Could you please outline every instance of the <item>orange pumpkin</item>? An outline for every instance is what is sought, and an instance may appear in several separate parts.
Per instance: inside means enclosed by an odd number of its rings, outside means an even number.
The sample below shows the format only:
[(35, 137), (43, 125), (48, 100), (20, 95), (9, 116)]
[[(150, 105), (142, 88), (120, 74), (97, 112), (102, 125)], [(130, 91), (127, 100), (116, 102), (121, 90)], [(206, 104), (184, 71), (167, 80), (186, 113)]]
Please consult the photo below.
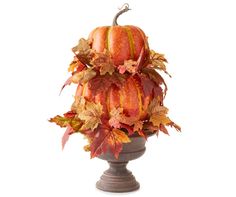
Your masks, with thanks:
[(75, 97), (75, 100), (80, 98), (82, 96), (87, 100), (91, 102), (100, 103), (103, 107), (104, 116), (108, 117), (112, 109), (116, 108), (122, 108), (125, 115), (129, 117), (133, 117), (135, 121), (136, 120), (146, 120), (147, 116), (148, 107), (153, 98), (158, 97), (163, 98), (163, 92), (161, 87), (144, 74), (137, 74), (133, 76), (129, 75), (115, 75), (117, 76), (103, 75), (105, 76), (98, 75), (85, 84), (78, 85)]
[(116, 19), (117, 21), (118, 16), (124, 12), (122, 9), (115, 17), (113, 21), (113, 26), (108, 26), (98, 27), (93, 30), (90, 34), (88, 39), (91, 45), (92, 49), (98, 52), (104, 52), (105, 50), (109, 52), (112, 58), (114, 65), (118, 66), (123, 64), (125, 60), (137, 60), (141, 54), (143, 55), (142, 60), (143, 62), (148, 57), (149, 53), (149, 49), (146, 35), (144, 33), (139, 27), (129, 25), (123, 26), (118, 25)]

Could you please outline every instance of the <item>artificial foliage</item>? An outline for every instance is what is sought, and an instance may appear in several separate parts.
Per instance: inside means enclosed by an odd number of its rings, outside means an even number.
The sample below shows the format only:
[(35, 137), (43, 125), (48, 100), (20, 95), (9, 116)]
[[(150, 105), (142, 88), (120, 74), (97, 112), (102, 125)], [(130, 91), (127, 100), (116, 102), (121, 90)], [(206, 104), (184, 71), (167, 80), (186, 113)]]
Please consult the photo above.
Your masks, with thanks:
[(76, 46), (72, 48), (74, 57), (68, 68), (71, 75), (62, 88), (73, 83), (78, 85), (74, 97), (74, 101), (66, 113), (53, 117), (49, 121), (66, 128), (62, 140), (62, 146), (63, 148), (70, 135), (77, 133), (83, 134), (89, 143), (83, 148), (90, 153), (92, 158), (109, 151), (118, 159), (124, 143), (130, 143), (130, 136), (137, 135), (147, 138), (150, 133), (158, 134), (160, 131), (168, 135), (167, 127), (174, 127), (177, 131), (181, 130), (179, 126), (172, 121), (168, 116), (168, 109), (164, 104), (164, 100), (167, 90), (167, 86), (161, 74), (166, 74), (170, 76), (166, 69), (166, 65), (167, 61), (163, 54), (158, 53), (153, 50), (149, 49), (147, 37), (142, 30), (138, 27), (128, 25), (124, 26), (117, 25), (115, 20), (112, 26), (97, 27), (92, 31), (87, 39), (81, 38)]

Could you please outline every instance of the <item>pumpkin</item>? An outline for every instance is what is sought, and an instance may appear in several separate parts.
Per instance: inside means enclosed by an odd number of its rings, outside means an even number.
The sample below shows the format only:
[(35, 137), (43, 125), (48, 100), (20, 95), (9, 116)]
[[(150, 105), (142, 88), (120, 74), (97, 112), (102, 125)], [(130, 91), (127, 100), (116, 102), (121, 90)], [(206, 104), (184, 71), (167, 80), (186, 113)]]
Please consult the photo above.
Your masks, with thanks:
[(124, 114), (128, 117), (132, 117), (134, 121), (143, 120), (147, 119), (148, 117), (147, 113), (150, 102), (156, 97), (163, 98), (163, 92), (162, 88), (149, 78), (149, 77), (142, 73), (143, 74), (129, 75), (113, 74), (113, 76), (108, 75), (98, 75), (86, 83), (78, 85), (75, 97), (75, 100), (79, 99), (83, 97), (90, 102), (99, 103), (103, 106), (103, 114), (108, 118), (111, 111), (114, 109), (122, 108)]
[(117, 24), (117, 20), (118, 16), (125, 12), (129, 10), (128, 8), (125, 10), (121, 10), (115, 17), (113, 21), (113, 26), (104, 26), (95, 28), (90, 34), (88, 39), (91, 45), (91, 48), (98, 52), (108, 51), (112, 58), (113, 62), (115, 66), (123, 65), (125, 60), (134, 60), (134, 61), (138, 60), (139, 56), (143, 56), (141, 65), (147, 58), (149, 54), (149, 49), (146, 35), (140, 28), (132, 25), (121, 26)]
[(72, 72), (72, 76), (66, 81), (62, 88), (72, 83), (78, 84), (75, 95), (75, 100), (70, 110), (62, 116), (58, 115), (50, 119), (50, 122), (54, 122), (60, 126), (68, 128), (62, 138), (62, 145), (63, 147), (71, 134), (78, 132), (82, 133), (88, 140), (89, 144), (84, 148), (91, 151), (91, 157), (95, 157), (110, 150), (117, 159), (124, 143), (130, 143), (129, 136), (137, 132), (139, 136), (147, 137), (147, 132), (158, 133), (160, 131), (169, 134), (165, 126), (173, 126), (180, 132), (180, 127), (173, 122), (167, 115), (168, 110), (163, 104), (163, 100), (166, 93), (167, 87), (164, 80), (161, 76), (155, 69), (161, 70), (167, 73), (165, 63), (167, 62), (163, 54), (159, 54), (154, 51), (149, 49), (147, 38), (143, 31), (138, 27), (129, 25), (120, 27), (117, 23), (117, 18), (123, 13), (129, 10), (128, 5), (118, 12), (114, 18), (112, 26), (96, 27), (90, 34), (88, 40), (80, 39), (79, 44), (72, 49), (75, 55), (74, 59), (71, 63), (68, 70)]

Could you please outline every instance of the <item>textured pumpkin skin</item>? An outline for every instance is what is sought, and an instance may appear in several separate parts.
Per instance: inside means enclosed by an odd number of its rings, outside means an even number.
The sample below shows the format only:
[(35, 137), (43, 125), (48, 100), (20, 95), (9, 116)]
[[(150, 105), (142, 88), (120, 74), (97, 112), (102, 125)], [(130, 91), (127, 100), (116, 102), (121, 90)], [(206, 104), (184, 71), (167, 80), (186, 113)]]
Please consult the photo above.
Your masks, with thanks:
[(88, 39), (91, 44), (92, 49), (93, 49), (98, 52), (104, 52), (104, 50), (108, 50), (111, 55), (114, 65), (117, 66), (122, 65), (126, 59), (127, 60), (131, 59), (133, 60), (137, 60), (143, 48), (144, 52), (144, 54), (142, 55), (146, 56), (142, 59), (148, 58), (147, 57), (149, 53), (149, 49), (146, 35), (144, 33), (141, 29), (135, 26), (128, 25), (126, 26), (107, 26), (99, 27), (93, 30), (90, 34)]
[[(82, 85), (78, 85), (75, 97), (76, 100), (82, 96), (87, 100), (102, 104), (103, 108), (104, 116), (109, 118), (109, 113), (112, 109), (117, 108), (123, 108), (123, 113), (129, 117), (133, 117), (136, 120), (145, 120), (147, 117), (148, 106), (154, 97), (162, 97), (162, 91), (161, 87), (157, 86), (153, 81), (145, 76), (141, 77), (137, 75), (131, 76), (126, 75), (125, 78), (125, 82), (120, 88), (113, 83), (107, 90), (104, 86), (104, 91), (98, 91), (97, 93), (92, 90), (93, 85), (93, 81), (95, 81), (97, 77), (107, 77), (105, 76), (97, 76), (89, 82)], [(145, 91), (142, 84), (144, 80), (146, 85)]]

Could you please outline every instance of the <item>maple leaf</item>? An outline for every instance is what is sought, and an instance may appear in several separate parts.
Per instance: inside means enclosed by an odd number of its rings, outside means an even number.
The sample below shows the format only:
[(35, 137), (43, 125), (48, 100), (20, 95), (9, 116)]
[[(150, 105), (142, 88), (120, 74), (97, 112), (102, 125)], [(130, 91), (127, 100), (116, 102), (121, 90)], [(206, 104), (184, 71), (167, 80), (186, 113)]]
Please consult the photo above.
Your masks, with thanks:
[(100, 74), (102, 75), (106, 75), (104, 74), (109, 73), (111, 76), (115, 70), (115, 68), (111, 58), (107, 52), (103, 52), (105, 53), (95, 53), (95, 55), (92, 61), (91, 60), (91, 64), (95, 66), (100, 68)]
[(167, 61), (163, 54), (156, 53), (154, 50), (151, 50), (150, 53), (149, 62), (151, 63), (147, 66), (150, 67), (161, 70), (163, 71), (171, 77), (171, 75), (167, 72), (165, 63), (167, 63)]
[(65, 112), (64, 116), (62, 116), (58, 115), (53, 118), (50, 119), (49, 122), (53, 122), (60, 126), (61, 127), (68, 127), (69, 124), (72, 128), (73, 128), (75, 132), (79, 131), (80, 128), (82, 124), (81, 120), (76, 117), (76, 113), (72, 111), (70, 111), (66, 113)]
[(80, 72), (77, 72), (72, 75), (71, 82), (79, 84), (88, 82), (91, 79), (96, 76), (96, 72), (91, 68), (89, 68)]
[(90, 129), (93, 130), (98, 127), (98, 124), (101, 124), (101, 118), (100, 120), (102, 113), (103, 115), (102, 105), (99, 103), (97, 104), (93, 102), (90, 102), (86, 101), (85, 108), (86, 109), (79, 111), (81, 112), (77, 112), (78, 114), (78, 118), (84, 121), (83, 126), (82, 124), (81, 130), (86, 130)]
[(156, 86), (161, 86), (163, 83), (164, 87), (164, 91), (163, 89), (164, 96), (164, 98), (168, 89), (166, 84), (164, 80), (160, 74), (156, 71), (154, 69), (148, 68), (144, 68), (143, 67), (142, 72), (145, 74), (152, 80), (158, 85)]
[(110, 112), (110, 118), (109, 122), (111, 125), (109, 126), (114, 126), (116, 129), (116, 124), (117, 124), (121, 123), (126, 124), (130, 126), (134, 125), (137, 120), (135, 117), (130, 117), (126, 116), (123, 112), (123, 108), (119, 108), (121, 107), (117, 108), (113, 108)]
[(52, 118), (50, 118), (49, 122), (53, 122), (60, 126), (61, 127), (67, 127), (67, 126), (70, 122), (71, 120), (67, 118), (63, 117), (59, 115), (56, 116)]
[(158, 97), (154, 99), (153, 100), (149, 105), (148, 108), (148, 113), (150, 117), (149, 121), (153, 124), (153, 126), (158, 128), (158, 130), (160, 130), (164, 132), (166, 134), (168, 134), (168, 132), (165, 126), (171, 126), (175, 127), (176, 130), (179, 131), (182, 129), (176, 124), (167, 116), (168, 110), (168, 108), (164, 107), (160, 101), (160, 100)]
[(104, 75), (98, 75), (92, 79), (88, 82), (88, 85), (93, 93), (96, 94), (98, 94), (100, 92), (106, 91), (113, 85), (114, 85), (119, 88), (121, 88), (125, 81), (125, 77), (119, 74), (114, 72), (113, 75), (106, 74)]
[(94, 56), (94, 52), (91, 48), (89, 43), (86, 39), (82, 38), (81, 38), (76, 46), (72, 48), (72, 50), (78, 59), (81, 63), (86, 65), (91, 66), (91, 63), (90, 62), (93, 56)]
[(80, 96), (81, 97), (75, 97), (75, 100), (71, 107), (72, 112), (73, 111), (76, 111), (77, 115), (78, 114), (84, 110), (85, 108), (86, 101), (84, 97)]
[(75, 53), (89, 53), (90, 49), (90, 47), (89, 43), (86, 39), (82, 38), (81, 38), (76, 46), (72, 48), (72, 51)]
[(53, 118), (50, 119), (49, 122), (53, 122), (60, 126), (61, 127), (67, 127), (67, 128), (62, 138), (62, 149), (64, 149), (64, 147), (69, 138), (70, 135), (74, 133), (79, 131), (82, 125), (81, 119), (80, 121), (76, 116), (76, 113), (74, 111), (70, 111), (66, 113), (65, 113), (63, 117), (58, 115)]
[[(99, 127), (95, 129), (95, 136), (90, 145), (91, 154), (91, 158), (95, 157), (103, 153), (105, 153), (109, 150), (114, 154), (115, 158), (119, 159), (118, 158), (119, 154), (120, 153), (122, 149), (123, 143), (128, 143), (131, 141), (130, 140), (126, 134), (122, 131), (118, 129), (111, 129), (108, 127), (103, 125), (99, 125)], [(99, 135), (96, 134), (99, 133)]]
[(110, 111), (109, 116), (110, 114), (110, 118), (108, 122), (111, 127), (118, 128), (123, 128), (127, 130), (129, 135), (131, 135), (136, 131), (140, 131), (138, 130), (142, 129), (142, 121), (137, 120), (137, 118), (133, 117), (129, 116), (131, 117), (126, 116), (123, 112), (123, 108), (114, 108)]
[(76, 72), (79, 72), (83, 70), (86, 66), (80, 62), (78, 58), (75, 56), (74, 59), (70, 64), (68, 70), (68, 72), (73, 72), (71, 73), (75, 72), (76, 69)]
[(119, 73), (124, 74), (126, 71), (132, 74), (135, 74), (137, 71), (137, 61), (131, 60), (125, 60), (123, 65), (119, 65), (118, 67)]
[(135, 131), (139, 131), (142, 130), (143, 126), (143, 121), (140, 120), (135, 122), (133, 130)]

